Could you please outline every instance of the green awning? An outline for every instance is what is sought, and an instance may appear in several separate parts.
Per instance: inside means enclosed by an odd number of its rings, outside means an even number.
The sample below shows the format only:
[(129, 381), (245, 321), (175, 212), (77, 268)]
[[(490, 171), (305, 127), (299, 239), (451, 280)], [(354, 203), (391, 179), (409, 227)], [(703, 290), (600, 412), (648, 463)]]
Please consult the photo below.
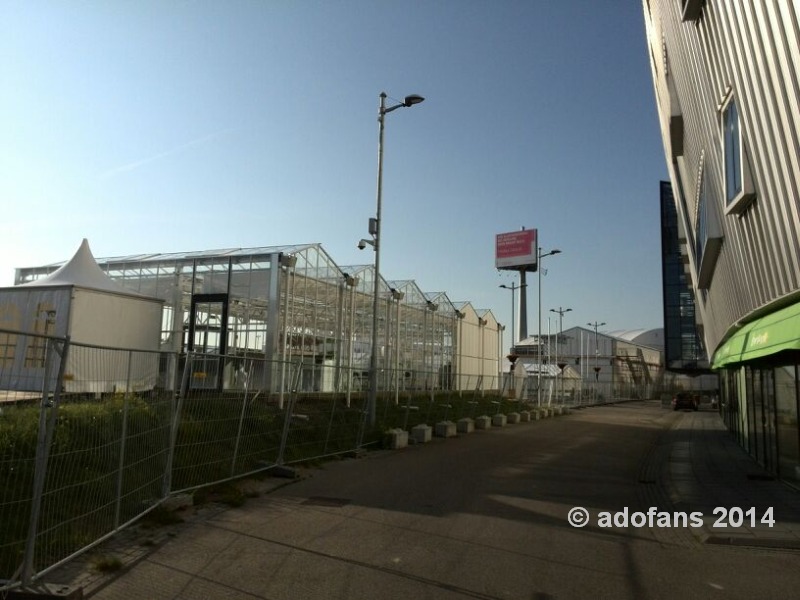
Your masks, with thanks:
[(728, 365), (745, 362), (772, 355), (785, 350), (800, 350), (800, 303), (779, 310), (747, 324), (720, 346), (715, 353), (712, 365), (712, 369), (718, 369)]

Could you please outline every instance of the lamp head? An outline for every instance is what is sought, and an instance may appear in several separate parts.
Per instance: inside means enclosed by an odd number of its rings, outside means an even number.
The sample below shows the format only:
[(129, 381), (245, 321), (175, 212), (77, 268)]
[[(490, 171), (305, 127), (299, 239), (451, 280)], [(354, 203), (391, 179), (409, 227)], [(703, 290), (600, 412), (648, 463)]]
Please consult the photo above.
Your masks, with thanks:
[(409, 107), (420, 103), (424, 101), (424, 97), (416, 94), (412, 94), (405, 97), (404, 101), (403, 103), (405, 107)]

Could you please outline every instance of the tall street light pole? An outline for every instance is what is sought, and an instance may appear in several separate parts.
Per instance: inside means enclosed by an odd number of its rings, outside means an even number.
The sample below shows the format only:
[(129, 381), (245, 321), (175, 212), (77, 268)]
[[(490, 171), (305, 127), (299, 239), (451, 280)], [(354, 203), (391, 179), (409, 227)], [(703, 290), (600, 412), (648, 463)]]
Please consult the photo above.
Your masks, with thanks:
[(512, 321), (511, 344), (512, 351), (517, 342), (517, 331), (515, 322), (516, 302), (516, 290), (527, 286), (527, 284), (517, 285), (512, 282), (511, 286), (503, 284), (499, 285), (499, 287), (511, 291), (512, 295)]
[[(556, 346), (556, 362), (558, 365), (559, 346), (560, 340), (562, 336), (563, 332), (563, 315), (568, 312), (573, 310), (570, 308), (563, 308), (559, 305), (559, 309), (550, 309), (550, 311), (559, 314), (559, 332), (557, 341)], [(563, 373), (566, 363), (563, 368), (559, 365), (561, 372), (561, 398), (563, 404)]]
[(406, 96), (403, 102), (389, 107), (386, 106), (387, 93), (381, 92), (378, 117), (379, 127), (377, 189), (377, 201), (376, 219), (370, 219), (369, 232), (372, 236), (373, 240), (361, 240), (358, 247), (363, 249), (366, 243), (372, 245), (375, 253), (373, 302), (372, 317), (372, 343), (370, 359), (369, 388), (367, 407), (368, 422), (371, 427), (375, 425), (378, 379), (378, 318), (380, 295), (380, 266), (382, 195), (383, 152), (384, 138), (384, 122), (386, 114), (402, 107), (410, 107), (424, 101), (424, 97), (417, 95)]
[(599, 353), (598, 344), (598, 327), (606, 325), (605, 321), (599, 323), (596, 321), (593, 323), (588, 323), (588, 327), (589, 326), (594, 328), (595, 338), (595, 342), (594, 346), (595, 350), (594, 366), (595, 378), (595, 384), (594, 388), (595, 394), (595, 398), (596, 400), (597, 386), (599, 376), (598, 357)]
[(542, 306), (542, 268), (541, 261), (543, 257), (554, 255), (561, 253), (561, 249), (555, 249), (543, 254), (540, 246), (537, 251), (538, 290), (538, 324), (537, 339), (538, 353), (537, 398), (537, 406), (541, 406), (541, 382), (542, 358), (542, 347), (541, 343), (542, 327), (542, 317), (541, 312)]

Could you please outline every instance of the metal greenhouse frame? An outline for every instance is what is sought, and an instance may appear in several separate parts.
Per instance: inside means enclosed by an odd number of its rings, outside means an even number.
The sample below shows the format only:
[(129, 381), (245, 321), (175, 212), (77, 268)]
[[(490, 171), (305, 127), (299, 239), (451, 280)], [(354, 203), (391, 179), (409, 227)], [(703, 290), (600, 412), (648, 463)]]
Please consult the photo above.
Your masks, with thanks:
[[(194, 388), (226, 390), (257, 382), (270, 392), (285, 394), (293, 384), (300, 392), (337, 392), (349, 395), (367, 390), (372, 328), (372, 305), (375, 273), (373, 265), (339, 266), (318, 243), (312, 244), (160, 254), (146, 254), (97, 259), (105, 274), (134, 292), (164, 300), (160, 349), (180, 355), (192, 351), (196, 367), (190, 385)], [(483, 379), (495, 381), (500, 366), (498, 337), (501, 328), (493, 318), (466, 319), (444, 292), (424, 293), (413, 280), (387, 281), (380, 277), (379, 294), (384, 300), (378, 316), (378, 343), (379, 389), (387, 392), (465, 389), (480, 381), (481, 389), (491, 389)], [(56, 270), (62, 263), (18, 270), (16, 284), (32, 282)], [(171, 358), (163, 387), (176, 390), (181, 369), (180, 359)], [(287, 366), (299, 366), (301, 374), (297, 382), (288, 381)], [(470, 349), (471, 358), (464, 357), (464, 349)]]

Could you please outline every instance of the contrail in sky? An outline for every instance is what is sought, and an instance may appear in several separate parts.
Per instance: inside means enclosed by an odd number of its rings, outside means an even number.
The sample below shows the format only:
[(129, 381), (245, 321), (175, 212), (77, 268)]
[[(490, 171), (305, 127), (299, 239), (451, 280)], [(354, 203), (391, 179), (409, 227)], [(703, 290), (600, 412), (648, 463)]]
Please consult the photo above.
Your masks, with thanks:
[(99, 175), (99, 179), (106, 180), (123, 173), (129, 172), (151, 163), (182, 152), (192, 147), (204, 144), (234, 130), (232, 127), (215, 133), (209, 134), (182, 144), (164, 152), (145, 158), (141, 159), (107, 170)]

